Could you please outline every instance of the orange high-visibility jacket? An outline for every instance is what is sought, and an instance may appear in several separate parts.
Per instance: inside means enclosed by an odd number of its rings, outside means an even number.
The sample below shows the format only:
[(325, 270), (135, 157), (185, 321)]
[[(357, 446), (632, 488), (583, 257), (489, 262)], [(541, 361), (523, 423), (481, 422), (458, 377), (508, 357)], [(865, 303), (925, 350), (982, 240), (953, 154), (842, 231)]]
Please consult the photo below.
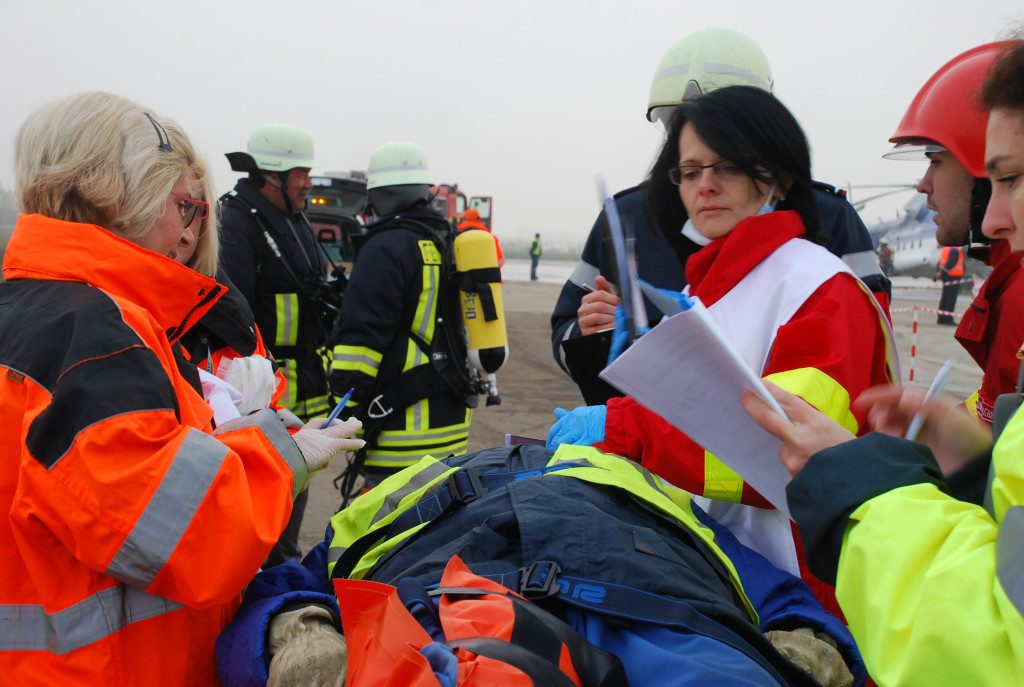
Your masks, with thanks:
[[(964, 250), (958, 247), (952, 247), (946, 246), (941, 250), (938, 266), (940, 272), (943, 276), (954, 277), (964, 276), (965, 269)], [(955, 249), (956, 253), (954, 260), (951, 254)]]
[(215, 685), (214, 640), (237, 608), (242, 588), (256, 572), (289, 519), (294, 484), (306, 478), (302, 456), (273, 411), (264, 410), (211, 430), (211, 409), (178, 369), (191, 369), (188, 361), (174, 357), (174, 341), (217, 300), (223, 288), (213, 280), (96, 226), (29, 215), (20, 217), (6, 252), (0, 296), (0, 550), (0, 681), (21, 685)]

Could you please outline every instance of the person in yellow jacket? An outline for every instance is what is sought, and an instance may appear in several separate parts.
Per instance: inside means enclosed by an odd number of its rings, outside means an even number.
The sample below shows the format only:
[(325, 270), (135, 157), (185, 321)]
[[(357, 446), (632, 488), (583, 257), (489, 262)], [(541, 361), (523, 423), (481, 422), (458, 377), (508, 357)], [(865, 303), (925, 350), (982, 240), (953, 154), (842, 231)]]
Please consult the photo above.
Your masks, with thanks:
[[(780, 458), (794, 476), (787, 489), (790, 508), (803, 536), (812, 570), (822, 577), (836, 579), (838, 599), (871, 673), (879, 685), (1024, 685), (1024, 411), (1016, 410), (994, 444), (986, 507), (978, 506), (949, 497), (935, 458), (951, 454), (966, 458), (983, 453), (990, 440), (987, 431), (950, 400), (925, 401), (920, 390), (881, 387), (867, 391), (858, 400), (879, 432), (857, 439), (795, 397), (777, 388), (773, 391), (789, 418), (780, 417), (752, 395), (744, 399), (745, 408), (764, 427), (783, 441)], [(1024, 41), (1018, 41), (996, 61), (981, 91), (980, 102), (989, 113), (985, 163), (994, 190), (981, 229), (992, 239), (1006, 239), (1014, 253), (1024, 254)], [(889, 435), (904, 436), (913, 416), (923, 416), (922, 445)], [(1021, 401), (1019, 392), (1006, 401)]]

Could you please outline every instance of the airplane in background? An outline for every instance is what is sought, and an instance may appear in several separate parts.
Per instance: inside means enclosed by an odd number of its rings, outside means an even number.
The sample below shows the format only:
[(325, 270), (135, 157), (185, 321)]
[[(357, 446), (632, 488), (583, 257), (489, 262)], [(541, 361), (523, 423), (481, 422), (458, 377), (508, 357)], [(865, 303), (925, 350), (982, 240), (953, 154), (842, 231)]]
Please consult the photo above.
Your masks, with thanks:
[[(884, 237), (891, 252), (893, 265), (890, 276), (934, 277), (942, 247), (935, 241), (936, 227), (933, 219), (935, 212), (927, 208), (927, 195), (915, 192), (894, 219), (878, 221), (872, 224), (866, 223), (874, 249), (878, 250), (880, 240)], [(914, 190), (917, 186), (910, 184), (887, 184), (883, 185), (854, 185), (850, 189), (884, 189), (883, 191), (852, 203), (857, 212), (862, 212), (867, 203), (879, 198)], [(984, 270), (984, 265), (969, 259), (966, 266), (969, 273), (977, 273)]]

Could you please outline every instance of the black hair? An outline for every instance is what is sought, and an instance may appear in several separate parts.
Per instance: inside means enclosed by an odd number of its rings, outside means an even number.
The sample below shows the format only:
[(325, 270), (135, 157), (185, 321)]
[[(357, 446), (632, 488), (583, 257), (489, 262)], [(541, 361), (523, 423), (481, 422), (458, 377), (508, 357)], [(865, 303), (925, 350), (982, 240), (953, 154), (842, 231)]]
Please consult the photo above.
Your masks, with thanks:
[(734, 86), (716, 90), (679, 106), (673, 114), (666, 143), (652, 166), (644, 186), (646, 209), (655, 226), (667, 233), (679, 232), (687, 218), (677, 186), (670, 181), (669, 171), (679, 165), (679, 139), (685, 123), (691, 123), (701, 140), (724, 159), (733, 163), (753, 181), (763, 184), (776, 184), (776, 197), (785, 195), (775, 208), (793, 210), (801, 217), (806, 230), (804, 238), (820, 243), (822, 231), (819, 210), (810, 175), (810, 150), (805, 135), (792, 113), (771, 93), (749, 86)]

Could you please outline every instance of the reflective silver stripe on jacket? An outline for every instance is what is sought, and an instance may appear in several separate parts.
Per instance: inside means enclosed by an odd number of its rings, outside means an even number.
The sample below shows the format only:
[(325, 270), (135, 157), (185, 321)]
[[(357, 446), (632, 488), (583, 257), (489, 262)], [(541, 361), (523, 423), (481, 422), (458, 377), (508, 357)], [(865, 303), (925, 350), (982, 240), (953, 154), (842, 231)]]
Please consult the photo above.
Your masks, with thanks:
[[(438, 462), (429, 465), (415, 475), (403, 486), (386, 496), (384, 501), (378, 510), (373, 516), (367, 530), (396, 509), (403, 498), (423, 487), (432, 480), (436, 479), (453, 468), (442, 463)], [(327, 556), (328, 564), (336, 564), (347, 549), (347, 547), (337, 546), (329, 546)], [(444, 486), (446, 481), (442, 480), (428, 489), (421, 495), (421, 500), (430, 497)], [(382, 537), (387, 528), (382, 528), (380, 533)]]
[(999, 525), (996, 556), (997, 566), (997, 578), (1004, 592), (1019, 612), (1024, 617), (1024, 506), (1014, 506), (1009, 508)]
[(295, 442), (285, 428), (284, 424), (275, 411), (268, 408), (249, 415), (237, 418), (221, 425), (215, 430), (214, 436), (252, 426), (258, 427), (274, 448), (283, 458), (295, 477), (294, 481), (295, 489), (293, 496), (297, 495), (306, 484), (308, 476), (308, 469), (304, 459)]
[(124, 585), (117, 585), (94, 594), (79, 602), (60, 611), (47, 613), (44, 606), (33, 604), (0, 604), (0, 651), (45, 651), (60, 655), (76, 650), (116, 633), (129, 624), (171, 612), (183, 607), (179, 603)]
[(175, 455), (160, 484), (106, 571), (108, 575), (139, 588), (146, 588), (163, 567), (173, 552), (222, 465), (228, 451), (226, 446), (212, 437), (196, 429), (191, 428)]
[(580, 259), (577, 263), (569, 277), (569, 281), (579, 287), (589, 291), (595, 290), (595, 286), (596, 278), (601, 274), (598, 268)]
[[(365, 355), (352, 354), (334, 353), (332, 358), (333, 363), (347, 362), (365, 366), (374, 372), (378, 371), (380, 364), (378, 360)], [(347, 365), (346, 370), (352, 367)]]
[[(452, 468), (442, 463), (434, 463), (425, 468), (412, 477), (410, 481), (397, 490), (387, 495), (383, 503), (371, 520), (371, 526), (391, 513), (396, 509), (403, 498), (423, 487), (431, 481), (439, 477)], [(443, 480), (425, 491), (420, 498), (426, 498), (433, 495), (444, 485)]]
[(862, 279), (865, 277), (881, 273), (878, 262), (877, 255), (872, 251), (864, 251), (856, 253), (850, 253), (842, 256), (842, 259), (856, 276)]

